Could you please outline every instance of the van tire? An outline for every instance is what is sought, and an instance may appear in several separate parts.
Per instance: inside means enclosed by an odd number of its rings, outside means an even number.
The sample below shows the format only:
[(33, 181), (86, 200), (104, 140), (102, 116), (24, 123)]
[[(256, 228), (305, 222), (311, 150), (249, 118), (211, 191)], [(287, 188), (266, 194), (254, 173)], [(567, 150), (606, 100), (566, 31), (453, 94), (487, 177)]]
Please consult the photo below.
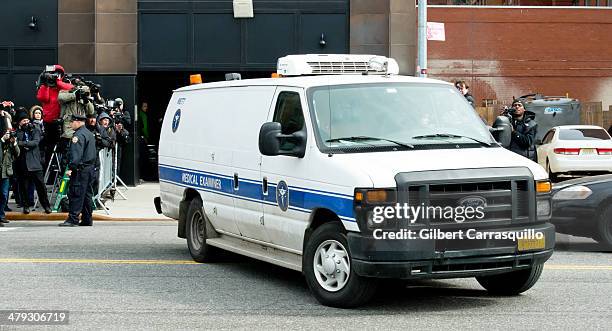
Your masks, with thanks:
[[(376, 280), (359, 276), (354, 272), (351, 261), (351, 255), (348, 249), (348, 242), (345, 230), (341, 224), (337, 222), (331, 222), (322, 225), (315, 229), (308, 241), (305, 248), (303, 259), (303, 267), (302, 269), (311, 292), (316, 299), (322, 304), (328, 306), (342, 308), (349, 308), (358, 306), (365, 303), (374, 295), (377, 285)], [(344, 251), (349, 263), (348, 268), (349, 272), (344, 285), (338, 291), (331, 291), (326, 289), (320, 284), (321, 274), (315, 270), (315, 264), (322, 257), (321, 249), (325, 250), (325, 246), (329, 244), (334, 245), (339, 251)], [(339, 285), (339, 281), (336, 281), (336, 285)]]
[(194, 198), (189, 205), (186, 222), (186, 237), (189, 251), (194, 261), (202, 263), (205, 262), (209, 262), (213, 248), (206, 244), (206, 228), (207, 224), (205, 215), (204, 214), (202, 201), (198, 198)]
[(476, 277), (476, 279), (490, 294), (508, 296), (517, 295), (530, 289), (538, 280), (543, 270), (543, 264), (536, 264), (530, 268), (497, 275)]

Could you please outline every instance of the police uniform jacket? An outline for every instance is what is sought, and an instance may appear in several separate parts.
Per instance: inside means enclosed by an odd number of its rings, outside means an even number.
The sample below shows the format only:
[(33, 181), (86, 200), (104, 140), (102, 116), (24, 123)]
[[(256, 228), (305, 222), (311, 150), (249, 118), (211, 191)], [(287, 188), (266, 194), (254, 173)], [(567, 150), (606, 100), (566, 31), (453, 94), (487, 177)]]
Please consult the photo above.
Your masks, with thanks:
[(95, 144), (95, 137), (84, 125), (75, 131), (71, 140), (69, 155), (69, 169), (73, 171), (77, 171), (89, 166), (94, 166), (97, 158), (97, 152)]

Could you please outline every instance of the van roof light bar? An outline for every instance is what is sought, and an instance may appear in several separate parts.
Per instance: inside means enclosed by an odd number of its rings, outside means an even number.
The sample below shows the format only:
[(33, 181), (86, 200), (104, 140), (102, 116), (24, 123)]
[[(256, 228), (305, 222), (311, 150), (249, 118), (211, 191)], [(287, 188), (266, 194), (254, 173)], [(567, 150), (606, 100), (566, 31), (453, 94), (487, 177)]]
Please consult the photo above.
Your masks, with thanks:
[(307, 54), (305, 55), (289, 55), (278, 59), (277, 66), (277, 73), (283, 76), (325, 75), (348, 75), (363, 74), (384, 75), (399, 74), (399, 67), (396, 61), (392, 58), (388, 58), (383, 56), (352, 54)]

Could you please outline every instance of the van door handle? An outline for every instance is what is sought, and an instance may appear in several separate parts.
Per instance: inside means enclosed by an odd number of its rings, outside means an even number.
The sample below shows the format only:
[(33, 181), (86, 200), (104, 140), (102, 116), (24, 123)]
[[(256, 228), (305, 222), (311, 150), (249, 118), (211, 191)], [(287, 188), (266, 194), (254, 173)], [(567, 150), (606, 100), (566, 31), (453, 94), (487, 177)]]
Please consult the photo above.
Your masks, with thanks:
[(238, 190), (239, 188), (239, 178), (237, 173), (234, 173), (234, 190)]
[(263, 180), (262, 191), (263, 189), (263, 194), (266, 195), (268, 194), (268, 182), (267, 177), (264, 177)]

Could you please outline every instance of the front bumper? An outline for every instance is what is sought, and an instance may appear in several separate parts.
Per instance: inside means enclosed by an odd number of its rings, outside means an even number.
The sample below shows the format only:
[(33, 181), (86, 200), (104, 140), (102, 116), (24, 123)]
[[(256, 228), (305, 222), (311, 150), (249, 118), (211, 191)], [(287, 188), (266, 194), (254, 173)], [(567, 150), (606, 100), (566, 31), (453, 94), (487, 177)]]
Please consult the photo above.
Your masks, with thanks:
[(576, 235), (589, 235), (595, 232), (597, 226), (598, 218), (597, 212), (598, 208), (597, 204), (592, 203), (588, 200), (582, 200), (578, 201), (572, 200), (553, 200), (553, 213), (550, 222), (555, 225), (557, 232)]
[(352, 257), (352, 268), (358, 275), (366, 277), (410, 279), (425, 278), (457, 278), (504, 273), (510, 271), (528, 268), (534, 265), (544, 263), (552, 255), (555, 242), (555, 227), (549, 223), (535, 225), (498, 229), (478, 230), (478, 232), (512, 232), (526, 230), (532, 230), (543, 233), (545, 238), (545, 247), (541, 249), (528, 251), (519, 251), (516, 242), (510, 240), (482, 239), (466, 239), (451, 241), (428, 239), (382, 240), (352, 232), (348, 234), (348, 242)]

